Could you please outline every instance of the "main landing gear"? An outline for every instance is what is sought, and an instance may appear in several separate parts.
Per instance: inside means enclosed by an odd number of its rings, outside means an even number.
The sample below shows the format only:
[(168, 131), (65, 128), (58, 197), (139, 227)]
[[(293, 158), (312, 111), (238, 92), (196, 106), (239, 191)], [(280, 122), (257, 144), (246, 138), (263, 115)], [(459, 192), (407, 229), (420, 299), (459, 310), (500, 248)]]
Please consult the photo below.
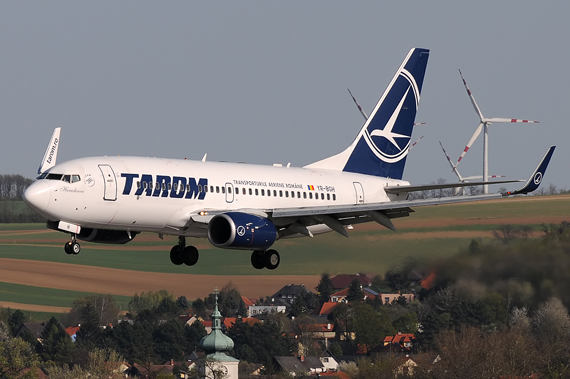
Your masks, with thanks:
[(76, 237), (73, 233), (72, 236), (71, 241), (67, 242), (64, 246), (64, 251), (65, 249), (66, 254), (73, 255), (77, 255), (81, 251), (81, 247), (79, 243), (76, 241)]
[(274, 249), (264, 250), (258, 250), (252, 252), (251, 259), (252, 266), (256, 269), (261, 269), (266, 268), (270, 270), (276, 269), (279, 265), (280, 261), (280, 257), (277, 251), (273, 250)]
[(186, 246), (186, 240), (184, 236), (180, 236), (178, 245), (173, 246), (170, 252), (170, 258), (172, 263), (176, 265), (187, 264), (185, 265), (191, 266), (195, 265), (199, 258), (199, 253), (196, 247), (192, 246)]

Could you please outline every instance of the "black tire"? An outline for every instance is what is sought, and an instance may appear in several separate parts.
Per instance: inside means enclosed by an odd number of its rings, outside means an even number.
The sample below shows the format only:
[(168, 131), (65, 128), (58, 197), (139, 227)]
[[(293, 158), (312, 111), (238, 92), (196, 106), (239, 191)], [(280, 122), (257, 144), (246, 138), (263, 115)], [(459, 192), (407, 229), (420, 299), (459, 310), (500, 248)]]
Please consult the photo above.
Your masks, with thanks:
[(179, 265), (183, 264), (183, 261), (181, 257), (180, 256), (180, 250), (178, 245), (174, 245), (176, 246), (173, 246), (170, 252), (170, 258), (171, 262), (175, 265)]
[(183, 249), (182, 259), (183, 263), (189, 266), (192, 266), (196, 264), (199, 258), (199, 253), (196, 247), (192, 246), (188, 246)]
[(64, 245), (64, 249), (65, 253), (69, 255), (73, 254), (72, 247), (72, 242), (70, 241)]
[(261, 269), (265, 268), (265, 264), (264, 261), (265, 255), (263, 251), (253, 251), (252, 255), (251, 256), (251, 262), (252, 266), (256, 269)]
[(266, 251), (264, 255), (264, 259), (265, 267), (270, 270), (274, 270), (275, 269), (279, 266), (280, 262), (280, 257), (277, 251), (271, 249)]
[(73, 241), (69, 243), (69, 248), (71, 252), (71, 254), (76, 255), (80, 253), (81, 249), (81, 247), (79, 243)]

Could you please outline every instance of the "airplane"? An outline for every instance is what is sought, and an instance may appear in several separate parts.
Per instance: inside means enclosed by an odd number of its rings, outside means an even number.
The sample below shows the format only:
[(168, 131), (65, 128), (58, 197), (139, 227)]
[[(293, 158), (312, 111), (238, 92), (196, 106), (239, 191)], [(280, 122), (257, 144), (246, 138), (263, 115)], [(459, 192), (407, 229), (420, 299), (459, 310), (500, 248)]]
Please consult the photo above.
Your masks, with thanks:
[[(402, 179), (429, 54), (428, 49), (414, 48), (407, 55), (355, 139), (343, 152), (300, 168), (278, 165), (271, 166), (207, 161), (206, 156), (200, 161), (125, 156), (80, 158), (56, 164), (61, 128), (55, 129), (38, 171), (39, 176), (24, 192), (24, 201), (47, 220), (46, 227), (71, 234), (63, 250), (68, 254), (78, 254), (81, 249), (78, 240), (112, 244), (123, 244), (133, 240), (141, 232), (178, 236), (178, 243), (171, 248), (170, 259), (173, 264), (194, 266), (200, 257), (197, 248), (186, 244), (186, 237), (206, 238), (217, 248), (251, 250), (251, 265), (256, 269), (277, 269), (281, 260), (279, 253), (271, 248), (278, 239), (316, 235), (332, 231), (347, 237), (352, 225), (373, 221), (395, 232), (392, 219), (411, 215), (415, 207), (493, 199), (509, 195), (527, 193), (537, 189), (555, 148), (551, 147), (525, 186), (513, 193), (428, 199), (407, 200), (409, 192), (469, 185), (481, 185), (482, 182), (419, 185), (415, 186)], [(508, 183), (514, 180), (509, 181), (487, 183)]]

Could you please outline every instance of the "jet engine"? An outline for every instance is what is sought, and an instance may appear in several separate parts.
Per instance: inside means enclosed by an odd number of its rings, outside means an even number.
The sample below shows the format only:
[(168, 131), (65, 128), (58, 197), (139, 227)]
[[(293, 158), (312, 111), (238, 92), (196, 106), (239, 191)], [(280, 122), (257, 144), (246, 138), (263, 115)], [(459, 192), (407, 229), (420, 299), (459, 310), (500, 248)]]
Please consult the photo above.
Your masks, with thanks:
[(235, 212), (229, 212), (214, 216), (210, 221), (208, 225), (208, 238), (211, 244), (217, 247), (224, 248), (245, 249), (264, 250), (270, 247), (274, 243), (277, 238), (277, 231), (275, 226), (272, 221), (264, 217), (247, 213)]
[(132, 241), (139, 232), (130, 232), (130, 236), (127, 231), (117, 230), (108, 230), (98, 229), (82, 228), (79, 234), (77, 234), (77, 239), (96, 243), (115, 244), (124, 244)]

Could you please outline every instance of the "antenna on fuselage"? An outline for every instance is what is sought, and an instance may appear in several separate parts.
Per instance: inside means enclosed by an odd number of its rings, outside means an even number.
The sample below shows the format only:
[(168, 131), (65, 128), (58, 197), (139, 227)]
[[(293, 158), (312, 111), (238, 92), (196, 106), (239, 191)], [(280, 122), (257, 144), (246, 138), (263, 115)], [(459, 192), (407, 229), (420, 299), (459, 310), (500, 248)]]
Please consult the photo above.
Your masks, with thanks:
[(204, 162), (205, 162), (207, 157), (207, 153), (205, 153), (201, 161)]

